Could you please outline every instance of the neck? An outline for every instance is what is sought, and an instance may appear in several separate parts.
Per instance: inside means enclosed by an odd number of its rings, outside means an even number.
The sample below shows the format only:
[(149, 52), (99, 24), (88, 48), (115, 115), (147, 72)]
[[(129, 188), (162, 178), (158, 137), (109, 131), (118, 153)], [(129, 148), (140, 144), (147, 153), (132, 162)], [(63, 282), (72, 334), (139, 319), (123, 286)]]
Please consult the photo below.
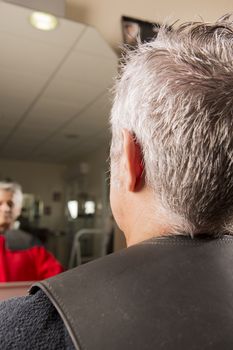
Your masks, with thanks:
[(137, 244), (145, 240), (149, 240), (147, 239), (162, 237), (170, 235), (170, 231), (164, 227), (158, 228), (160, 227), (154, 227), (153, 231), (152, 229), (142, 232), (135, 232), (135, 234), (128, 234), (130, 235), (125, 234), (126, 237), (127, 247)]
[(172, 231), (171, 226), (167, 223), (169, 222), (168, 213), (163, 210), (160, 206), (156, 205), (156, 204), (152, 195), (151, 197), (151, 193), (147, 193), (147, 198), (142, 200), (139, 197), (139, 201), (132, 200), (131, 204), (132, 203), (136, 203), (132, 208), (131, 212), (128, 217), (132, 219), (128, 221), (129, 223), (124, 232), (126, 238), (127, 246), (130, 246), (151, 238), (171, 235)]
[(1, 225), (0, 226), (0, 234), (4, 234), (5, 232), (11, 228), (10, 225), (3, 224)]

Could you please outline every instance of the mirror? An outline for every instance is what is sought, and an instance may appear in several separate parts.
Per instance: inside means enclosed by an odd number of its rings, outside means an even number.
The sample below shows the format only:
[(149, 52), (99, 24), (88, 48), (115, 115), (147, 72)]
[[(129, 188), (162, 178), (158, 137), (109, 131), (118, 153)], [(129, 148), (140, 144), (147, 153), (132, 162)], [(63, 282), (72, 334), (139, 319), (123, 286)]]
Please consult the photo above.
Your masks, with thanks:
[[(75, 235), (78, 231), (85, 229), (112, 231), (112, 223), (108, 201), (108, 188), (106, 177), (109, 136), (108, 117), (110, 110), (109, 90), (117, 73), (118, 61), (117, 56), (95, 29), (89, 26), (58, 17), (58, 25), (55, 30), (47, 31), (38, 30), (31, 25), (30, 18), (33, 11), (23, 7), (0, 1), (0, 43), (1, 47), (0, 66), (0, 178), (13, 180), (21, 184), (26, 195), (25, 202), (30, 203), (30, 197), (40, 201), (40, 216), (32, 229), (32, 233), (41, 230), (39, 237), (46, 248), (52, 252), (65, 268), (69, 267), (70, 255), (75, 241), (79, 251), (82, 247), (90, 259), (96, 254), (90, 251), (101, 242), (97, 234), (87, 232), (76, 243)], [(67, 210), (68, 203), (74, 199), (83, 209), (82, 215), (75, 218), (69, 216)], [(33, 212), (27, 205), (21, 215), (27, 220), (27, 213)], [(74, 267), (77, 263), (77, 259), (73, 263)]]

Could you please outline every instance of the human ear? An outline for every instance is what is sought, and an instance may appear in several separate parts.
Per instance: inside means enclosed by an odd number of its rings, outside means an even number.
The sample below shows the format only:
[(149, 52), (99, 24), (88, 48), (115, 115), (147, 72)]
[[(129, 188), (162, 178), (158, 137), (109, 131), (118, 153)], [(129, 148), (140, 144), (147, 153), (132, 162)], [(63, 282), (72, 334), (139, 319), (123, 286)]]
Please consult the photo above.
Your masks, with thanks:
[(140, 190), (144, 185), (143, 176), (143, 169), (144, 171), (141, 149), (140, 145), (136, 142), (135, 137), (128, 130), (124, 129), (123, 132), (123, 148), (124, 160), (124, 164), (126, 175), (126, 187), (128, 191), (132, 192), (136, 192)]

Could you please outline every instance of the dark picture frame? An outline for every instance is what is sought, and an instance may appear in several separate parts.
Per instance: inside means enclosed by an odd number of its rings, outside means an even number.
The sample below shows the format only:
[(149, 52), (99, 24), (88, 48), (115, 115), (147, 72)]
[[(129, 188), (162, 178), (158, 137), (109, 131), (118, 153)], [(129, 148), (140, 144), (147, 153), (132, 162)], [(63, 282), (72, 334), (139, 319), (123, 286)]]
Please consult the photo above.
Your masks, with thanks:
[(122, 16), (121, 21), (122, 25), (122, 29), (123, 39), (124, 43), (133, 48), (137, 46), (138, 40), (143, 43), (148, 42), (156, 38), (160, 25), (159, 23), (154, 23), (141, 20), (126, 16)]

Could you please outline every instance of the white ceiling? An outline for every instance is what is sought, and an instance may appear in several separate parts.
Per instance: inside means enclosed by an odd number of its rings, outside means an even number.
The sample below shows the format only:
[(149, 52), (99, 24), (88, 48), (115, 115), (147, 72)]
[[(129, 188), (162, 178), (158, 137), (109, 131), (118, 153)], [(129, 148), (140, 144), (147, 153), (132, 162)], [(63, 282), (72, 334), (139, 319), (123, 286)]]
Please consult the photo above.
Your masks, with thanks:
[(107, 122), (110, 109), (108, 90), (112, 86), (113, 78), (117, 73), (117, 59), (116, 55), (95, 29), (91, 27), (64, 19), (59, 19), (59, 26), (56, 30), (49, 32), (44, 32), (34, 29), (29, 23), (29, 17), (31, 10), (0, 1), (0, 45), (1, 49), (0, 66), (0, 158), (56, 162), (66, 162), (79, 156), (84, 152), (91, 151), (96, 148), (109, 137), (108, 126)]

